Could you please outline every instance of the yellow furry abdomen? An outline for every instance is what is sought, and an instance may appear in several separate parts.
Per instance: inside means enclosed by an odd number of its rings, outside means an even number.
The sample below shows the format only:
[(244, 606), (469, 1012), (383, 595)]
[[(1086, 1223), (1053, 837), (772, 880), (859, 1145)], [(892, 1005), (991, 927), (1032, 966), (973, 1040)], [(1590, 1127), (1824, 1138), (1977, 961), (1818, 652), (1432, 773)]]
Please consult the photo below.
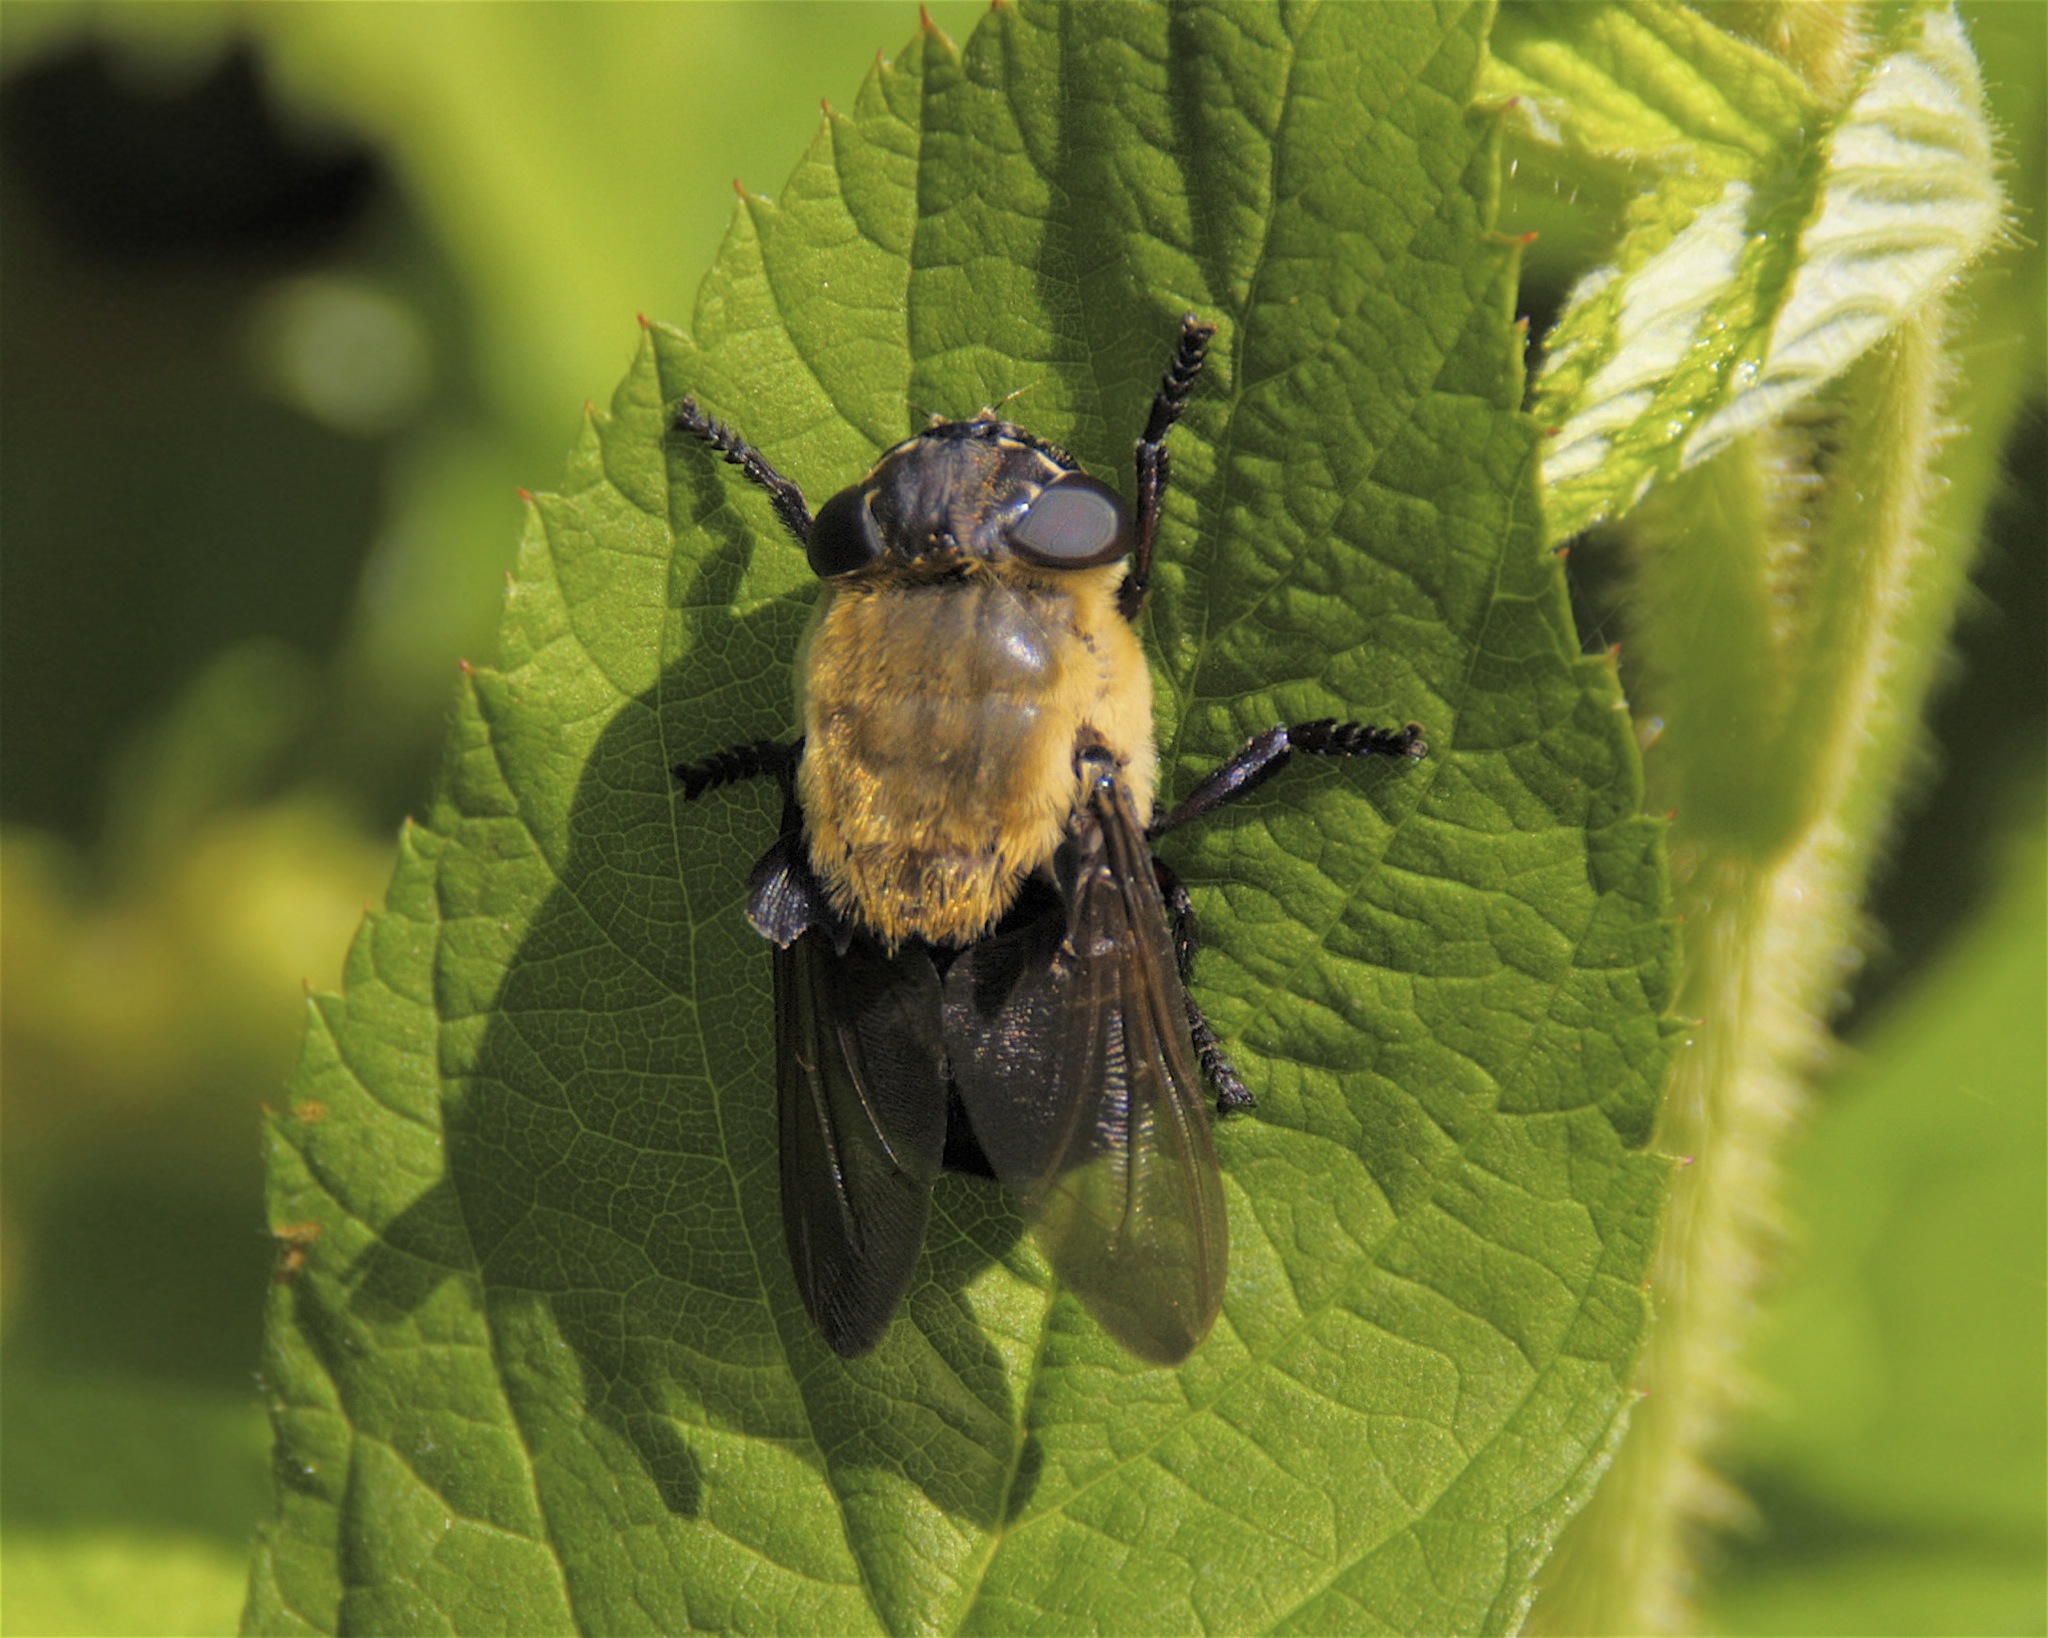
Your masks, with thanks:
[(1080, 787), (1073, 759), (1077, 738), (1089, 731), (1117, 754), (1141, 819), (1149, 819), (1155, 770), (1149, 670), (1136, 636), (1114, 607), (1119, 566), (1050, 576), (1007, 565), (948, 580), (844, 583), (829, 588), (812, 627), (800, 676), (805, 743), (799, 778), (812, 865), (834, 906), (893, 946), (909, 936), (958, 945), (983, 935), (1009, 907), (1026, 875), (1047, 862), (1062, 839)]

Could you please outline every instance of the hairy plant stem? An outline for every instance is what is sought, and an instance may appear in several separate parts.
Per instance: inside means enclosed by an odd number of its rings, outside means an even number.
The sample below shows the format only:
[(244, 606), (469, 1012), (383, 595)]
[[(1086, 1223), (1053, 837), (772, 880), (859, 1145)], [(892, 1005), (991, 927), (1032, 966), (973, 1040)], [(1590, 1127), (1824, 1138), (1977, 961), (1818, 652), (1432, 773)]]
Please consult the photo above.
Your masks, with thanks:
[[(1655, 1325), (1637, 1372), (1638, 1403), (1609, 1473), (1551, 1561), (1530, 1629), (1585, 1634), (1686, 1631), (1692, 1623), (1693, 1556), (1701, 1532), (1731, 1518), (1741, 1503), (1713, 1470), (1714, 1443), (1745, 1390), (1742, 1354), (1761, 1276), (1782, 1232), (1777, 1159), (1828, 1043), (1826, 1023), (1857, 953), (1861, 891), (1916, 738), (1922, 708), (1965, 582), (1971, 535), (1928, 527), (1944, 385), (1943, 316), (1938, 307), (1917, 314), (1839, 383), (1835, 452), (1803, 502), (1788, 506), (1787, 443), (1755, 438), (1670, 484), (1643, 515), (1642, 646), (1647, 692), (1670, 723), (1651, 774), (1676, 805), (1671, 839), (1687, 961), (1679, 1009), (1698, 1021), (1666, 1096), (1657, 1142), (1677, 1168), (1652, 1272)], [(1794, 550), (1799, 609), (1785, 618), (1786, 553)]]

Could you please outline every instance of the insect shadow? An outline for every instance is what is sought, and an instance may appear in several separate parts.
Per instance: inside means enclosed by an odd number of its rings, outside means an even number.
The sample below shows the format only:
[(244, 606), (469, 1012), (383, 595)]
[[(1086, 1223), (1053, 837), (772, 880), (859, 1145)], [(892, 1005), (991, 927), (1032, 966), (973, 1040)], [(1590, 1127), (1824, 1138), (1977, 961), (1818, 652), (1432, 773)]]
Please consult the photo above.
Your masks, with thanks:
[[(755, 540), (732, 515), (713, 457), (688, 453), (671, 465), (672, 478), (703, 494), (700, 521), (715, 541), (676, 602), (686, 639), (657, 684), (615, 712), (585, 764), (567, 814), (567, 853), (547, 861), (552, 880), (465, 1052), (460, 1022), (442, 1028), (446, 1174), (393, 1220), (350, 1276), (356, 1318), (387, 1322), (415, 1315), (445, 1279), (474, 1268), (510, 1411), (535, 1451), (562, 1437), (555, 1366), (525, 1372), (516, 1362), (574, 1352), (584, 1410), (627, 1449), (668, 1513), (695, 1516), (703, 1478), (689, 1429), (718, 1429), (810, 1451), (836, 1484), (849, 1467), (890, 1469), (922, 1489), (939, 1508), (990, 1528), (1027, 1499), (1038, 1464), (1029, 1440), (1016, 1463), (1018, 1415), (1006, 1367), (963, 1296), (966, 1286), (1016, 1245), (1022, 1223), (994, 1186), (948, 1176), (936, 1188), (928, 1252), (892, 1348), (852, 1368), (833, 1357), (810, 1325), (793, 1284), (779, 1226), (770, 951), (744, 918), (745, 876), (778, 824), (772, 790), (683, 809), (668, 770), (714, 715), (766, 734), (787, 731), (757, 684), (745, 692), (734, 674), (785, 675), (809, 614), (809, 598), (777, 599), (734, 613)], [(445, 1017), (460, 986), (466, 934), (459, 920), (444, 927), (436, 977)]]

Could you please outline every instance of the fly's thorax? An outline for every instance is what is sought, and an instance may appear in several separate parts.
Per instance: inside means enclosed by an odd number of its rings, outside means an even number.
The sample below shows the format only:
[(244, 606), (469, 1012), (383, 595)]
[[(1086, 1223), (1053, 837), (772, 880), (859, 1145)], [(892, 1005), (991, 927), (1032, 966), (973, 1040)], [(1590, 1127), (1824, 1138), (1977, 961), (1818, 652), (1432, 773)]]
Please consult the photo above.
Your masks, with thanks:
[(854, 577), (829, 585), (805, 643), (799, 689), (806, 739), (799, 779), (813, 866), (837, 907), (891, 943), (907, 937), (960, 944), (982, 935), (1008, 908), (1026, 875), (1045, 866), (1062, 839), (1079, 796), (1076, 743), (1100, 741), (1114, 752), (1140, 815), (1149, 817), (1154, 772), (1149, 671), (1136, 636), (1114, 607), (1119, 568), (1050, 572), (1014, 561), (966, 564), (945, 577), (905, 573)]
[(939, 422), (885, 452), (865, 478), (833, 495), (815, 514), (805, 536), (812, 570), (828, 581), (871, 576), (948, 576), (968, 565), (992, 567), (1014, 564), (1074, 573), (1109, 565), (1129, 555), (1136, 545), (1135, 527), (1123, 500), (1110, 486), (1084, 472), (1059, 448), (987, 412), (967, 422)]

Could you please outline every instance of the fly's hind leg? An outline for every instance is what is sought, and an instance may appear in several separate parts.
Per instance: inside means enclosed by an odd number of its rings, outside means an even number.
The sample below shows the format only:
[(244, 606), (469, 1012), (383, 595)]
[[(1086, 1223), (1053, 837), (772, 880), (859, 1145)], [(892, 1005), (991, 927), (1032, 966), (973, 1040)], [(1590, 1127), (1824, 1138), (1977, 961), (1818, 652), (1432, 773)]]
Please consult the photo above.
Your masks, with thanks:
[[(1181, 804), (1149, 826), (1152, 838), (1207, 814), (1254, 789), (1278, 772), (1296, 754), (1421, 758), (1428, 753), (1420, 727), (1412, 723), (1395, 730), (1321, 719), (1296, 726), (1277, 726), (1256, 736), (1199, 784)], [(1256, 1100), (1236, 1070), (1196, 1000), (1187, 995), (1187, 1014), (1191, 1040), (1204, 1070), (1216, 1090), (1218, 1113), (1253, 1107)], [(1191, 981), (1194, 958), (1199, 945), (1198, 930), (1188, 891), (1168, 865), (1154, 858), (1154, 868), (1169, 921), (1177, 964), (1184, 987)]]
[(1256, 1099), (1237, 1070), (1199, 1004), (1185, 987), (1192, 981), (1194, 959), (1199, 947), (1199, 931), (1189, 894), (1172, 868), (1155, 857), (1152, 864), (1168, 918), (1178, 972), (1183, 984), (1190, 1038), (1203, 1070), (1215, 1091), (1218, 1114), (1255, 1107)]
[(1294, 726), (1279, 725), (1256, 736), (1206, 778), (1178, 806), (1151, 824), (1149, 834), (1155, 837), (1208, 814), (1264, 784), (1298, 753), (1328, 756), (1378, 756), (1420, 759), (1429, 753), (1419, 725), (1411, 723), (1394, 730), (1326, 718)]
[(1186, 1001), (1190, 1038), (1203, 1069), (1216, 1092), (1216, 1105), (1219, 1115), (1256, 1107), (1256, 1098), (1240, 1076), (1199, 1004), (1188, 994)]
[(1153, 862), (1155, 877), (1168, 918), (1178, 972), (1183, 984), (1191, 982), (1195, 955), (1199, 947), (1199, 928), (1188, 891), (1174, 870), (1155, 856)]

